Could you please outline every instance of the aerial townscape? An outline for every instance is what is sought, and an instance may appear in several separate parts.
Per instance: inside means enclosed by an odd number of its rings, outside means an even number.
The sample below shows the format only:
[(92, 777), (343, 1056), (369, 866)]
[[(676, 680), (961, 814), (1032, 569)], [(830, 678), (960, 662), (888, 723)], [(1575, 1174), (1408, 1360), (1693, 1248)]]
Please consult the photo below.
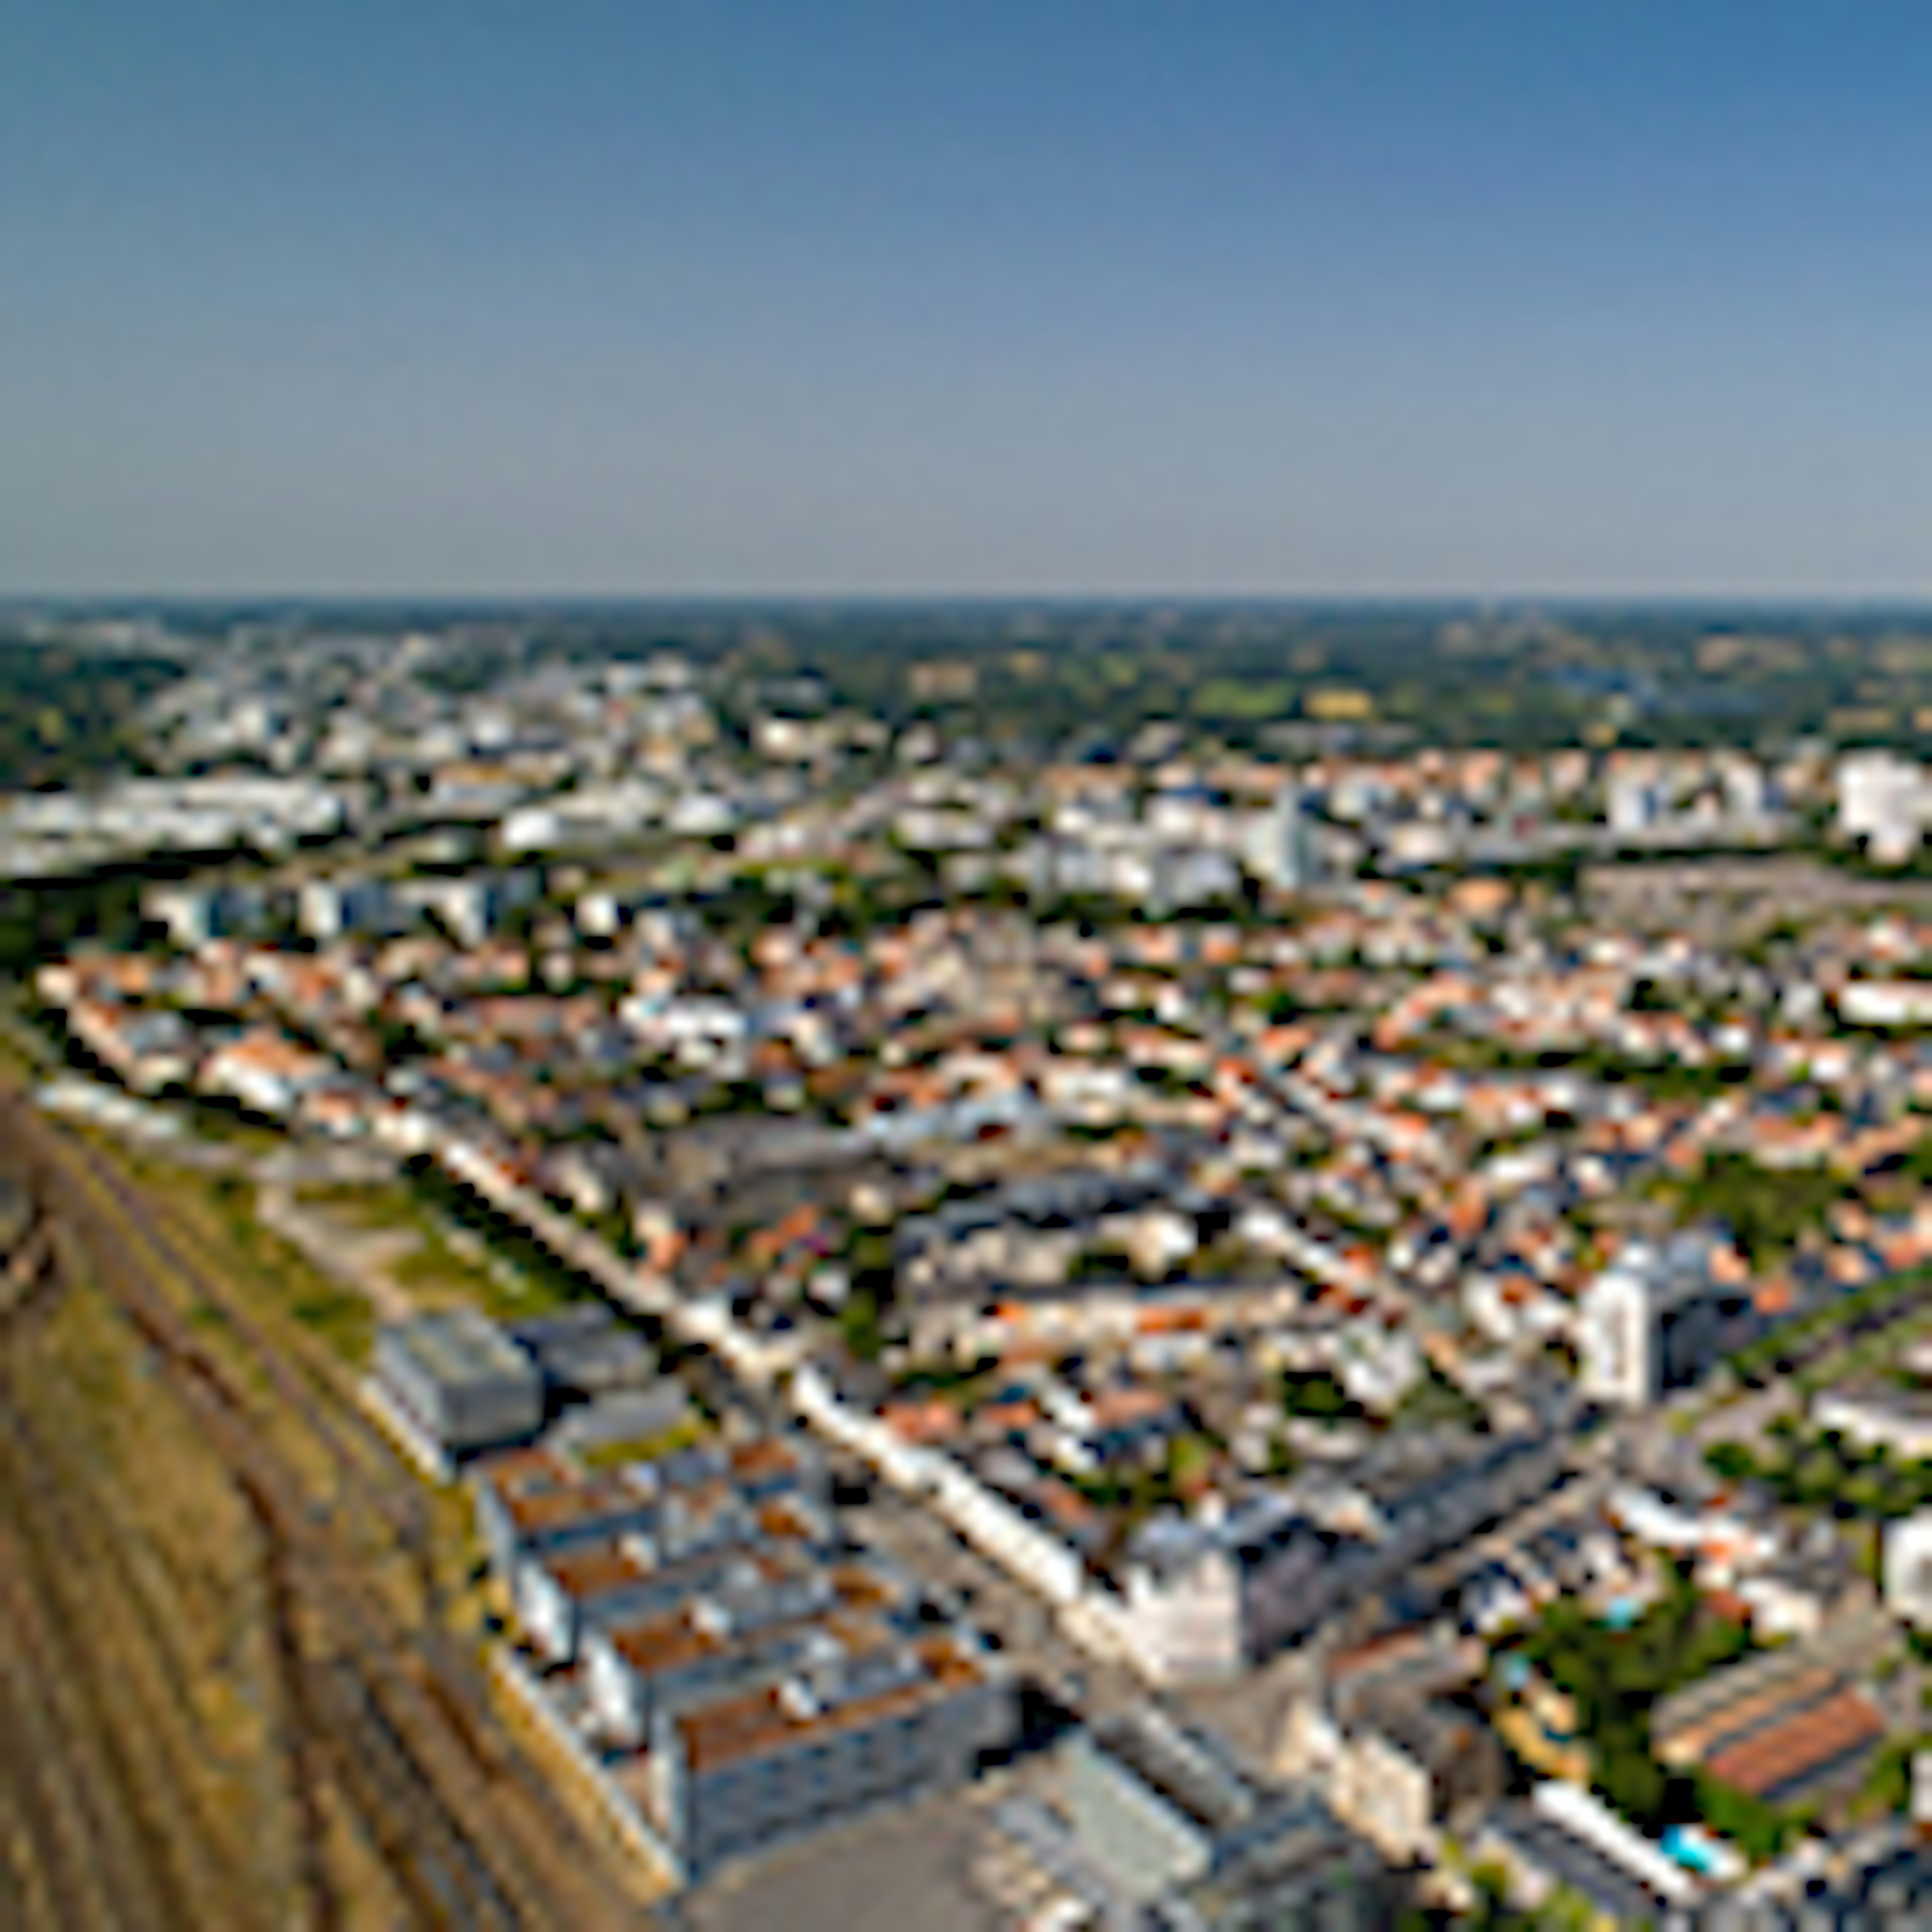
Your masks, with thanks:
[(1904, 0), (974, 0), (70, 2), (0, 9), (0, 1932), (1932, 1932), (1932, 8)]
[[(6, 1707), (34, 1834), (20, 1870), (53, 1897), (110, 1886), (144, 1922), (242, 1923), (262, 1898), (336, 1922), (850, 1924), (1096, 1928), (1932, 1922), (1932, 643), (1904, 616), (1228, 607), (79, 609), (16, 609), (17, 675), (78, 729), (26, 730), (3, 807), (8, 1246), (0, 1466), (10, 1631), (32, 1676)], [(1713, 728), (1712, 696), (1743, 659), (1775, 668)]]

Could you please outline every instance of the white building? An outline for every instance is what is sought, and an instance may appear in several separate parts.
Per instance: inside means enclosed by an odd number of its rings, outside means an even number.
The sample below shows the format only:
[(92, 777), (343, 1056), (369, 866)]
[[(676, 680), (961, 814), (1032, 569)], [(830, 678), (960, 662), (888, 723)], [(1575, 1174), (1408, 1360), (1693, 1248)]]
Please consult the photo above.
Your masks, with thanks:
[(1314, 882), (1315, 868), (1312, 844), (1298, 784), (1292, 780), (1282, 787), (1272, 805), (1248, 823), (1244, 856), (1247, 871), (1262, 884), (1285, 892), (1302, 890)]
[(1606, 817), (1612, 832), (1622, 836), (1636, 836), (1652, 830), (1664, 811), (1664, 795), (1655, 774), (1646, 770), (1618, 770), (1611, 774), (1606, 784)]
[(1685, 1870), (1668, 1857), (1658, 1844), (1634, 1831), (1590, 1791), (1561, 1781), (1548, 1780), (1535, 1786), (1530, 1801), (1534, 1810), (1628, 1874), (1660, 1898), (1686, 1906), (1698, 1895), (1696, 1884)]
[(1580, 1388), (1591, 1400), (1632, 1408), (1647, 1406), (1670, 1389), (1690, 1385), (1762, 1332), (1767, 1318), (1754, 1306), (1748, 1281), (1718, 1279), (1712, 1265), (1718, 1244), (1708, 1234), (1690, 1231), (1661, 1246), (1637, 1241), (1586, 1288), (1579, 1306)]
[(1916, 980), (1852, 980), (1839, 990), (1836, 1003), (1840, 1018), (1851, 1024), (1880, 1027), (1921, 1026), (1932, 1022), (1932, 982)]
[(1864, 839), (1870, 856), (1882, 864), (1904, 862), (1918, 848), (1928, 820), (1932, 818), (1932, 788), (1928, 788), (1924, 766), (1885, 749), (1851, 752), (1839, 759), (1836, 769), (1839, 831), (1846, 840)]
[(1887, 1606), (1904, 1620), (1921, 1628), (1932, 1627), (1932, 1510), (1922, 1510), (1886, 1526), (1883, 1552), (1883, 1588)]
[(1843, 1387), (1821, 1392), (1811, 1403), (1811, 1419), (1822, 1432), (1836, 1430), (1849, 1442), (1888, 1451), (1906, 1460), (1932, 1460), (1932, 1394), (1924, 1390), (1873, 1384)]

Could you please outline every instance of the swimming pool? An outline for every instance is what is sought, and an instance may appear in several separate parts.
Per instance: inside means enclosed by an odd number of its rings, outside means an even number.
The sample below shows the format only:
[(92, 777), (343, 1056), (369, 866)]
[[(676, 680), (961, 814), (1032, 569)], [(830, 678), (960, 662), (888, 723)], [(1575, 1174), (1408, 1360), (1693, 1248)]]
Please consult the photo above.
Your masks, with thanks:
[(1662, 1834), (1661, 1844), (1665, 1854), (1681, 1866), (1702, 1876), (1726, 1881), (1742, 1875), (1745, 1867), (1735, 1850), (1697, 1825), (1669, 1826)]

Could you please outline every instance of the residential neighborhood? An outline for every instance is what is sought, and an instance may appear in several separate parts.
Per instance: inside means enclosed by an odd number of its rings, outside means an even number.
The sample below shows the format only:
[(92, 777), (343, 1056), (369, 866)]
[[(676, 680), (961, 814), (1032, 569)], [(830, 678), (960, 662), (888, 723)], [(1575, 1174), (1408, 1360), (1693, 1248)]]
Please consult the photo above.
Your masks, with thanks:
[[(1347, 730), (1279, 751), (1143, 725), (1128, 744), (1019, 762), (949, 736), (929, 705), (898, 724), (800, 675), (728, 689), (701, 655), (550, 664), (450, 695), (426, 682), (428, 638), (250, 647), (170, 685), (151, 729), (194, 770), (14, 809), (20, 867), (158, 862), (113, 936), (82, 932), (32, 966), (13, 1022), (62, 1063), (44, 1105), (112, 1141), (214, 1160), (244, 1210), (336, 1286), (296, 1309), (411, 1480), (468, 1498), (494, 1679), (628, 1852), (697, 1898), (772, 1853), (950, 1791), (974, 1795), (958, 1897), (988, 1924), (1350, 1923), (1575, 1909), (1594, 1924), (1810, 1924), (1818, 1900), (1899, 1884), (1915, 1849), (1932, 1612), (1932, 897), (1912, 866), (1928, 825), (1900, 753), (1365, 748)], [(909, 666), (909, 686), (971, 693), (942, 660)], [(223, 776), (241, 746), (282, 778)]]

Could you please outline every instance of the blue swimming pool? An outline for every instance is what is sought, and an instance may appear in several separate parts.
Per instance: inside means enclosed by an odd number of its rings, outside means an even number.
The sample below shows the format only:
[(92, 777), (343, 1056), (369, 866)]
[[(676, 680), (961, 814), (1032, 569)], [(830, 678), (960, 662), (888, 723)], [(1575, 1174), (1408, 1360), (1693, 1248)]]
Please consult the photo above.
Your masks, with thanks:
[(1700, 1876), (1723, 1876), (1727, 1864), (1719, 1849), (1698, 1830), (1672, 1826), (1664, 1832), (1661, 1842), (1665, 1853), (1681, 1866)]

